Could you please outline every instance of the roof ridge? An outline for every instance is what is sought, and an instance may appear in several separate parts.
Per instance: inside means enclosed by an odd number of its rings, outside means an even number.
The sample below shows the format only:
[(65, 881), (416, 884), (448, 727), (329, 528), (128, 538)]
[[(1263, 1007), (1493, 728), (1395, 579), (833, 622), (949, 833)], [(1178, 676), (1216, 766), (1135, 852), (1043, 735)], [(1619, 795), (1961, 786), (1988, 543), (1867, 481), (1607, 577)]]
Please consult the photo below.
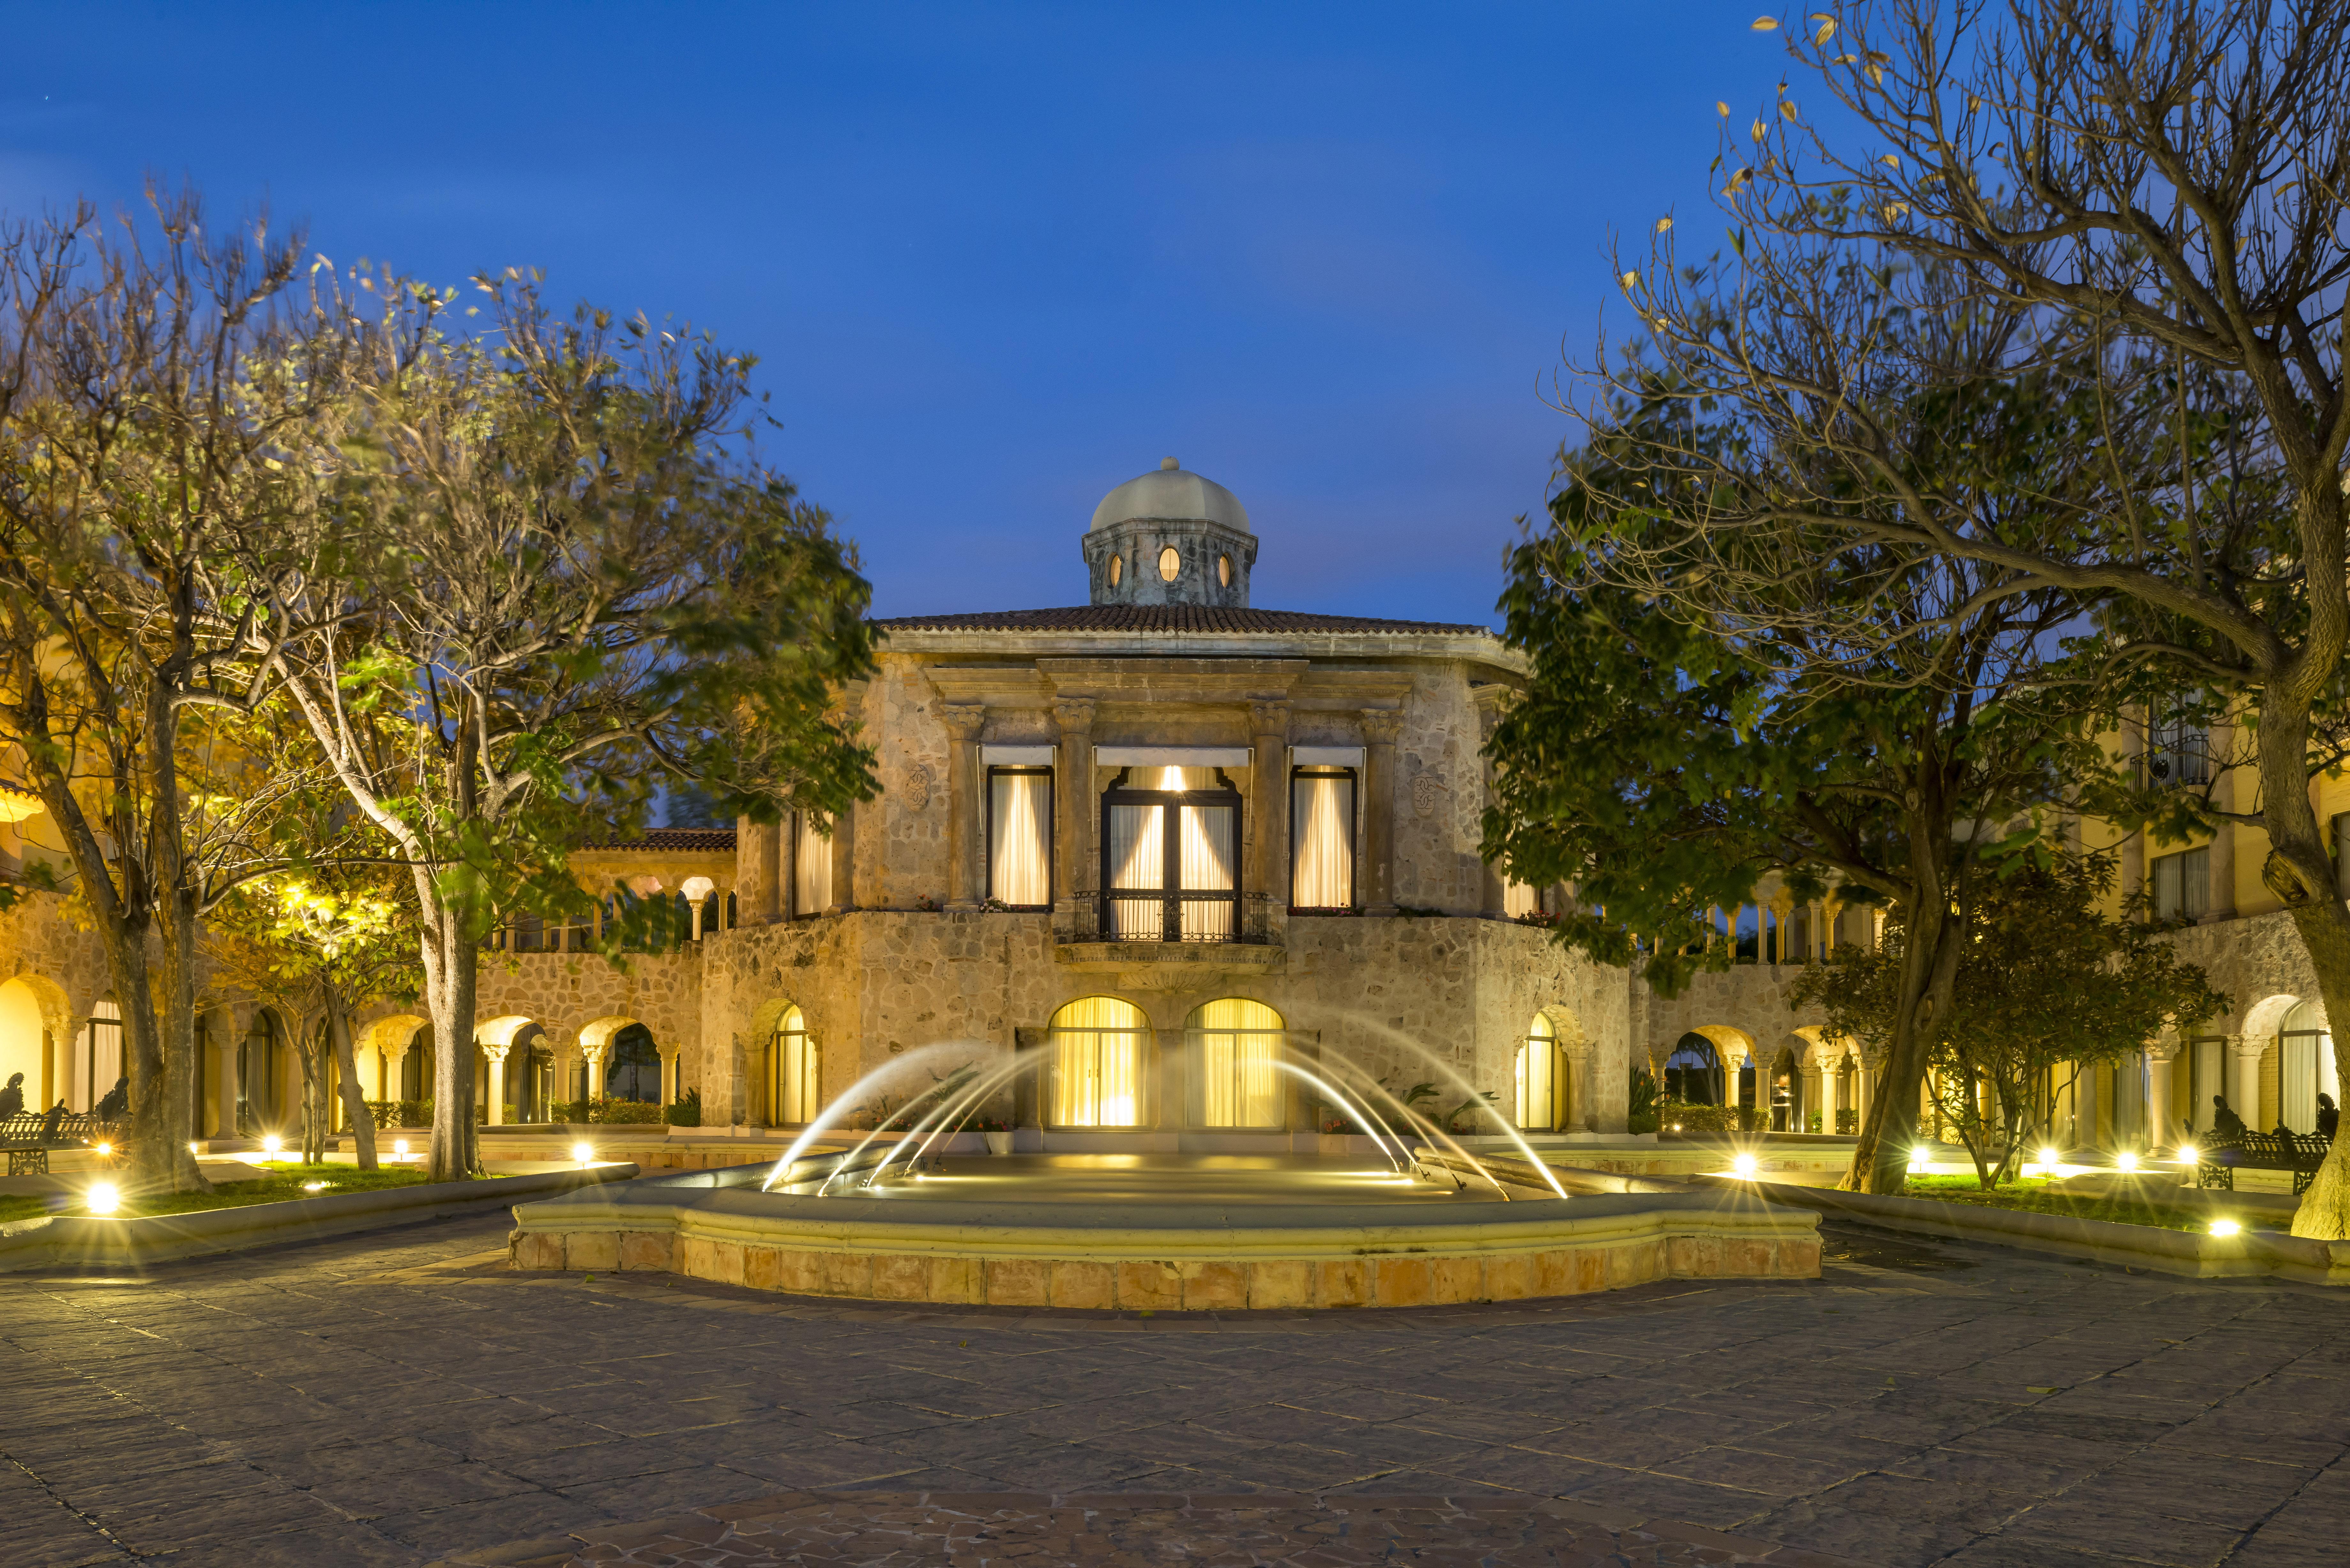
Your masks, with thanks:
[(883, 629), (1065, 630), (1260, 633), (1307, 631), (1427, 632), (1495, 635), (1490, 628), (1471, 623), (1449, 623), (1315, 612), (1188, 605), (1087, 605), (1038, 609), (959, 612), (878, 618), (871, 623)]

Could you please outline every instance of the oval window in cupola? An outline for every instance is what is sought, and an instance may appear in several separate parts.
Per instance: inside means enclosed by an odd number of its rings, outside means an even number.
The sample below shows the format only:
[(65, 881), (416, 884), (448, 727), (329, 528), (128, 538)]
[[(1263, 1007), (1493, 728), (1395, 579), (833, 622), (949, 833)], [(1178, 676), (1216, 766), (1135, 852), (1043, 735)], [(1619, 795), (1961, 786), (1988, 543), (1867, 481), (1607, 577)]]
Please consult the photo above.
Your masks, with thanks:
[(1180, 558), (1177, 550), (1170, 545), (1162, 548), (1158, 564), (1159, 574), (1163, 581), (1171, 583), (1177, 579), (1180, 569)]
[(1113, 554), (1107, 564), (1107, 581), (1109, 586), (1114, 588), (1119, 586), (1122, 575), (1122, 557)]
[(1219, 583), (1222, 587), (1230, 588), (1232, 582), (1232, 564), (1229, 555), (1218, 556), (1217, 569)]

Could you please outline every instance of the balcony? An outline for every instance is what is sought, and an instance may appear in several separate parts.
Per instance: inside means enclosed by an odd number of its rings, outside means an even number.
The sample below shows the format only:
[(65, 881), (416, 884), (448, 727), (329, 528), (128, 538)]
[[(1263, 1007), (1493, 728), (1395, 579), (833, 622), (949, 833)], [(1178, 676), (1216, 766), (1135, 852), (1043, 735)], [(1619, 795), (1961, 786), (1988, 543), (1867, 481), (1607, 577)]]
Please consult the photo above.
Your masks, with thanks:
[[(1217, 974), (1273, 974), (1284, 971), (1286, 954), (1273, 918), (1274, 903), (1269, 894), (1242, 894), (1222, 899), (1088, 897), (1055, 922), (1055, 960), (1080, 973), (1122, 974), (1124, 985), (1138, 989), (1180, 989)], [(1153, 929), (1179, 936), (1142, 936), (1137, 931)]]

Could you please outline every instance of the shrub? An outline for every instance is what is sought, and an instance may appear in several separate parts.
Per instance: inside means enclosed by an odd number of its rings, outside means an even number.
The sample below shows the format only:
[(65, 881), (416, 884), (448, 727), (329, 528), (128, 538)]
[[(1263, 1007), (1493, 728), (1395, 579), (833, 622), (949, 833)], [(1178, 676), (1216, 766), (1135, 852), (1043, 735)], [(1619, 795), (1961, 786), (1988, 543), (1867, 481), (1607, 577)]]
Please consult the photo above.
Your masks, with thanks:
[(1627, 1130), (1633, 1134), (1654, 1133), (1659, 1129), (1657, 1087), (1652, 1075), (1645, 1068), (1637, 1068), (1631, 1075)]
[(1678, 1124), (1683, 1133), (1732, 1133), (1743, 1130), (1745, 1117), (1739, 1107), (1711, 1105), (1697, 1105), (1661, 1101), (1655, 1114), (1665, 1127)]
[(1856, 1135), (1858, 1130), (1858, 1113), (1856, 1107), (1842, 1107), (1837, 1112), (1837, 1132), (1841, 1135)]
[(619, 1099), (605, 1096), (577, 1101), (558, 1102), (550, 1107), (555, 1120), (567, 1123), (592, 1125), (658, 1125), (662, 1121), (664, 1107), (657, 1103)]
[(677, 1127), (699, 1127), (702, 1125), (702, 1105), (700, 1091), (698, 1087), (685, 1091), (674, 1103), (663, 1108), (663, 1118), (667, 1125)]
[(429, 1128), (432, 1124), (433, 1101), (428, 1098), (417, 1100), (371, 1101), (366, 1103), (378, 1128)]

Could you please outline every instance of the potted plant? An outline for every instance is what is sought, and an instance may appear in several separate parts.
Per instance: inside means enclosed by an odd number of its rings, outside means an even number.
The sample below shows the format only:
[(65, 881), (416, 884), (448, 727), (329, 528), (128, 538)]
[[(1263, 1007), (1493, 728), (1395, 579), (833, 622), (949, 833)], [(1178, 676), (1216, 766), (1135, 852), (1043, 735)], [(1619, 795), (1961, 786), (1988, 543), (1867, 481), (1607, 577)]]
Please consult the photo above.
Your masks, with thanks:
[(973, 1119), (969, 1126), (982, 1134), (991, 1155), (1008, 1155), (1013, 1151), (1014, 1135), (1007, 1123), (998, 1118), (979, 1117)]

